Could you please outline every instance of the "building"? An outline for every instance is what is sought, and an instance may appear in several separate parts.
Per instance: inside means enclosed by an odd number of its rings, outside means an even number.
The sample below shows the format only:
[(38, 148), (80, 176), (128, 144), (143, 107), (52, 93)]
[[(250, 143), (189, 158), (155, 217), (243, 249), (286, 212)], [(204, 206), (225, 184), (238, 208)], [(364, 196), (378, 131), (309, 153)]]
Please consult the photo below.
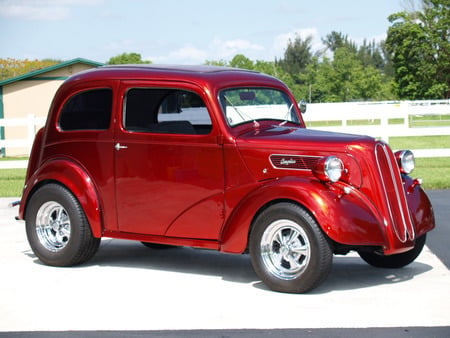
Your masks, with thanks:
[[(104, 64), (80, 58), (77, 58), (12, 78), (0, 82), (0, 119), (26, 118), (33, 115), (41, 120), (45, 120), (53, 97), (59, 87), (68, 77), (81, 71), (100, 66)], [(5, 127), (0, 127), (0, 140), (22, 140), (27, 138), (29, 133), (29, 128), (25, 125), (9, 125)], [(30, 150), (28, 146), (22, 147), (17, 143), (20, 146), (8, 147), (0, 147), (1, 156), (28, 156)]]

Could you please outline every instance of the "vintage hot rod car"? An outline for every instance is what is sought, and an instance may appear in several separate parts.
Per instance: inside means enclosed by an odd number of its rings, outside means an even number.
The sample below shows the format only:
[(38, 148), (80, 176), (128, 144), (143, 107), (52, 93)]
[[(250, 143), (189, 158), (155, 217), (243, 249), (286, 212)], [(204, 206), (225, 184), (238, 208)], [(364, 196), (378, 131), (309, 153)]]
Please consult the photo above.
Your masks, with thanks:
[(412, 262), (421, 253), (427, 234), (435, 225), (432, 207), (418, 180), (408, 176), (414, 167), (414, 155), (407, 150), (394, 153), (388, 145), (371, 137), (318, 131), (306, 129), (299, 106), (288, 88), (279, 80), (260, 73), (230, 68), (199, 66), (151, 66), (124, 65), (103, 67), (74, 75), (61, 86), (54, 97), (45, 127), (37, 133), (31, 155), (18, 217), (25, 220), (27, 236), (34, 254), (47, 265), (70, 266), (87, 261), (96, 253), (102, 237), (136, 240), (148, 245), (192, 246), (232, 253), (249, 253), (256, 273), (272, 290), (300, 293), (309, 291), (324, 281), (330, 271), (333, 254), (345, 254), (354, 249), (367, 263), (380, 267), (399, 268)]

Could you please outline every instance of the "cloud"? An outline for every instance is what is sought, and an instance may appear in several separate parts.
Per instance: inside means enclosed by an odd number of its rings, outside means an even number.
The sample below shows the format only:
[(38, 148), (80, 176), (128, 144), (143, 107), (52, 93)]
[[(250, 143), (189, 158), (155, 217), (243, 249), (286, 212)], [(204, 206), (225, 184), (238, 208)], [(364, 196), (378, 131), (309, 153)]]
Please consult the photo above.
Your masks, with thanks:
[(95, 5), (101, 3), (100, 1), (96, 0), (0, 0), (0, 16), (10, 18), (34, 21), (59, 21), (69, 18), (72, 6)]
[(323, 49), (323, 44), (321, 41), (320, 35), (317, 28), (301, 28), (279, 35), (274, 38), (273, 46), (273, 50), (276, 56), (280, 56), (284, 55), (284, 52), (290, 40), (293, 41), (298, 37), (299, 37), (303, 40), (310, 36), (312, 37), (312, 52), (317, 51)]
[(152, 56), (146, 57), (143, 59), (150, 60), (155, 63), (178, 63), (182, 64), (193, 63), (195, 64), (199, 63), (203, 63), (207, 59), (208, 55), (207, 51), (198, 48), (192, 45), (186, 45), (171, 51), (166, 54), (162, 55)]
[(227, 59), (231, 58), (237, 54), (244, 54), (261, 51), (265, 49), (263, 46), (253, 43), (247, 40), (242, 39), (226, 40), (224, 41), (219, 38), (215, 38), (209, 46), (210, 55), (216, 59)]
[(192, 64), (201, 64), (208, 60), (229, 60), (237, 54), (242, 54), (246, 55), (252, 52), (264, 50), (264, 47), (243, 39), (225, 40), (218, 38), (214, 38), (209, 44), (202, 48), (191, 44), (187, 44), (176, 49), (167, 52), (166, 54), (146, 57), (145, 59), (149, 59), (155, 63), (169, 63)]

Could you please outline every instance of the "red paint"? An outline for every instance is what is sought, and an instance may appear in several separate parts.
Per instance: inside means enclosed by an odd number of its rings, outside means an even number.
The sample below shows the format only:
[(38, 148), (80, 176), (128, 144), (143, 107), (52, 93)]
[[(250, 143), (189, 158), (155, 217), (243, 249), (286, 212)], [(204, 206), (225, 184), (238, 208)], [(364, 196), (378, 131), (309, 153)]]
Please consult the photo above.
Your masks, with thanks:
[[(237, 253), (245, 251), (253, 219), (264, 207), (281, 200), (288, 200), (303, 206), (313, 215), (326, 234), (335, 242), (353, 247), (362, 245), (379, 246), (388, 254), (398, 253), (412, 248), (415, 238), (435, 228), (431, 204), (417, 181), (400, 174), (396, 159), (389, 147), (369, 137), (306, 130), (297, 106), (292, 107), (300, 123), (266, 120), (229, 127), (218, 97), (222, 89), (236, 87), (266, 87), (284, 91), (294, 103), (294, 98), (285, 85), (277, 79), (259, 73), (210, 67), (159, 68), (122, 66), (118, 67), (105, 67), (75, 75), (63, 84), (54, 98), (45, 128), (38, 133), (32, 152), (19, 214), (23, 220), (29, 198), (38, 187), (50, 181), (64, 185), (76, 196), (82, 206), (96, 237), (104, 236), (170, 244), (202, 247)], [(125, 97), (131, 88), (163, 88), (178, 89), (195, 93), (203, 100), (209, 112), (212, 125), (210, 133), (190, 135), (129, 131), (124, 125)], [(62, 131), (58, 123), (61, 109), (74, 94), (97, 88), (110, 88), (113, 94), (112, 115), (109, 129), (104, 130)], [(340, 157), (346, 169), (340, 181), (335, 183), (320, 182), (308, 167), (313, 159), (331, 155)], [(299, 157), (307, 159), (308, 163), (295, 166), (292, 161)]]

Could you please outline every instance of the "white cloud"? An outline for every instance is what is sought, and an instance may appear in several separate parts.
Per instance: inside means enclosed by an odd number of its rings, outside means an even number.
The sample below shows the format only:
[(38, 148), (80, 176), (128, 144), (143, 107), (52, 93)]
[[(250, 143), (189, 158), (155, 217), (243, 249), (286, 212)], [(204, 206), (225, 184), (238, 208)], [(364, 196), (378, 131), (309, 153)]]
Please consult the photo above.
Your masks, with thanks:
[(202, 48), (189, 44), (183, 46), (177, 49), (167, 52), (166, 54), (146, 57), (145, 59), (149, 59), (155, 63), (168, 63), (191, 64), (201, 64), (208, 60), (229, 60), (237, 54), (241, 53), (245, 55), (252, 52), (264, 50), (264, 47), (261, 46), (242, 39), (228, 40), (222, 40), (218, 38), (214, 38), (206, 47)]
[(231, 58), (237, 54), (245, 54), (264, 50), (263, 46), (253, 43), (247, 40), (241, 39), (228, 40), (224, 41), (219, 38), (215, 38), (212, 42), (209, 47), (209, 54), (215, 59), (224, 59), (226, 60)]
[(69, 18), (71, 11), (71, 7), (75, 6), (90, 5), (95, 5), (101, 3), (99, 0), (0, 0), (0, 16), (5, 17), (28, 20), (35, 21), (59, 21)]

